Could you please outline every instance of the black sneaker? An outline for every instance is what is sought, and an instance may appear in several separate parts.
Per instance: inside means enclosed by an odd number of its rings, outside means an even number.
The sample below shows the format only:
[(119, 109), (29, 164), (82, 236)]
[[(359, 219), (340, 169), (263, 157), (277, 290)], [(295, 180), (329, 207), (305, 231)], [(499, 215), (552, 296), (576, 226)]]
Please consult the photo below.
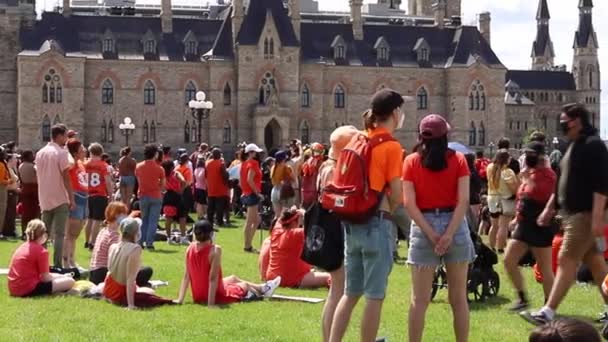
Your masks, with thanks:
[(549, 318), (544, 312), (540, 311), (534, 312), (522, 311), (521, 313), (520, 311), (520, 316), (525, 320), (532, 324), (537, 325), (537, 326), (544, 325), (553, 320)]
[(245, 253), (259, 254), (259, 251), (252, 247), (248, 247), (250, 248), (245, 248), (243, 249)]
[(524, 310), (528, 309), (529, 305), (530, 304), (526, 301), (518, 300), (517, 301), (513, 303), (511, 307), (510, 306), (509, 311), (519, 313)]
[(601, 313), (596, 321), (598, 322), (596, 323), (608, 323), (608, 312), (604, 312), (602, 313)]

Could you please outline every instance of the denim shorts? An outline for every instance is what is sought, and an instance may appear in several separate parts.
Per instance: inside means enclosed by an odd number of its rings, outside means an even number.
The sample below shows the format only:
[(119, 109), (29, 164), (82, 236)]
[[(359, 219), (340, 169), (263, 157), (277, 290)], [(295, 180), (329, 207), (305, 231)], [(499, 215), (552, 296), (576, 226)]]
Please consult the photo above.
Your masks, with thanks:
[(385, 298), (388, 281), (393, 265), (393, 256), (394, 242), (392, 237), (393, 223), (389, 220), (372, 217), (366, 224), (345, 224), (345, 259), (344, 264), (346, 272), (346, 283), (345, 294), (357, 297), (363, 295), (368, 299), (381, 300)]
[(135, 186), (136, 180), (135, 176), (121, 176), (120, 179), (120, 186)]
[(241, 203), (247, 207), (250, 207), (259, 205), (260, 201), (260, 199), (258, 195), (252, 193), (252, 194), (244, 196), (241, 197)]
[(70, 211), (69, 218), (79, 220), (84, 220), (87, 218), (88, 210), (88, 196), (86, 193), (78, 192), (74, 192), (75, 205), (74, 209)]
[[(448, 264), (453, 263), (472, 262), (475, 257), (475, 251), (466, 219), (464, 219), (454, 235), (452, 244), (445, 255), (440, 256), (435, 253), (433, 245), (418, 225), (412, 220), (408, 258), (408, 265), (435, 267), (443, 263)], [(441, 235), (446, 231), (452, 217), (453, 213), (425, 213), (424, 216), (426, 220), (433, 228), (436, 233)]]

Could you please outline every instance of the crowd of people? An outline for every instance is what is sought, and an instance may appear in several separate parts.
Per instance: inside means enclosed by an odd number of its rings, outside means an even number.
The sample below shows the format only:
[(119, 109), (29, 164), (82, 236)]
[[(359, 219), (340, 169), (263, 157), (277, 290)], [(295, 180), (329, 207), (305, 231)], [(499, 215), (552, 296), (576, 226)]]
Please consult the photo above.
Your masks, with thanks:
[[(38, 151), (24, 150), (17, 155), (14, 144), (0, 150), (0, 224), (3, 237), (17, 237), (15, 218), (21, 215), (23, 245), (16, 250), (9, 269), (9, 293), (17, 298), (70, 291), (75, 280), (49, 270), (81, 269), (76, 260), (78, 236), (85, 230), (85, 248), (91, 250), (89, 278), (110, 302), (131, 308), (183, 303), (190, 287), (193, 301), (211, 306), (271, 297), (277, 287), (330, 288), (321, 319), (323, 341), (342, 341), (357, 303), (365, 297), (360, 333), (362, 341), (376, 341), (389, 276), (396, 260), (397, 237), (404, 234), (409, 243), (407, 260), (412, 281), (408, 328), (408, 341), (422, 341), (435, 273), (438, 266), (445, 265), (456, 342), (469, 340), (468, 272), (476, 254), (471, 232), (487, 233), (491, 250), (504, 255), (504, 267), (517, 295), (511, 309), (532, 323), (543, 325), (531, 335), (530, 341), (547, 341), (560, 330), (585, 331), (576, 320), (553, 322), (557, 308), (574, 281), (577, 269), (584, 263), (608, 305), (608, 284), (602, 288), (608, 270), (604, 256), (606, 241), (605, 209), (608, 192), (608, 150), (593, 128), (586, 107), (576, 104), (565, 106), (559, 120), (569, 148), (561, 151), (556, 145), (549, 156), (545, 135), (535, 131), (519, 157), (510, 148), (509, 139), (501, 139), (492, 160), (486, 159), (483, 151), (468, 155), (449, 148), (450, 123), (441, 115), (430, 114), (419, 122), (419, 142), (408, 155), (395, 136), (405, 123), (404, 102), (413, 100), (385, 88), (374, 94), (362, 118), (364, 130), (349, 126), (338, 127), (329, 138), (329, 144), (314, 143), (308, 146), (295, 139), (284, 149), (266, 151), (252, 143), (241, 143), (232, 161), (226, 157), (220, 147), (202, 144), (191, 154), (181, 148), (174, 154), (169, 146), (146, 145), (143, 162), (136, 162), (129, 147), (122, 148), (117, 165), (113, 165), (101, 145), (93, 142), (86, 149), (76, 133), (59, 124), (51, 128), (52, 141)], [(150, 286), (153, 269), (142, 266), (143, 250), (154, 250), (158, 240), (186, 245), (184, 277), (175, 301), (157, 296)], [(243, 244), (244, 253), (259, 253), (260, 284), (234, 276), (222, 277), (222, 248), (214, 240), (219, 228), (232, 226), (232, 214), (244, 217)], [(530, 304), (520, 267), (521, 260), (531, 251), (545, 294), (544, 306), (539, 311), (525, 312)], [(266, 224), (272, 229), (259, 251), (252, 246), (257, 229)], [(51, 240), (54, 248), (50, 263), (46, 246)]]

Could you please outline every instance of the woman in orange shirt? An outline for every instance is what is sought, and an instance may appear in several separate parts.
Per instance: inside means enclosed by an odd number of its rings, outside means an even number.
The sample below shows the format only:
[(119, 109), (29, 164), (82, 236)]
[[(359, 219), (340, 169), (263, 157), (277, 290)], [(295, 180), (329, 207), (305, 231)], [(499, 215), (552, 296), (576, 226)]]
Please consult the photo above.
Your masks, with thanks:
[(301, 256), (305, 238), (304, 234), (304, 230), (301, 226), (303, 218), (303, 211), (292, 208), (284, 210), (277, 224), (272, 230), (270, 238), (270, 253), (269, 262), (266, 273), (266, 279), (274, 279), (281, 276), (281, 287), (317, 288), (329, 286), (330, 281), (330, 277), (329, 273), (323, 272), (312, 272), (312, 266), (301, 260)]
[(261, 192), (262, 171), (259, 164), (260, 154), (264, 151), (255, 144), (250, 144), (245, 147), (245, 154), (247, 159), (242, 163), (240, 173), (240, 180), (242, 192), (241, 202), (247, 207), (247, 211), (246, 222), (244, 232), (244, 251), (250, 253), (254, 253), (258, 252), (252, 246), (252, 242), (257, 228), (261, 222), (258, 207), (262, 197)]
[(76, 242), (82, 230), (84, 221), (87, 216), (88, 190), (88, 176), (83, 162), (86, 155), (86, 151), (81, 142), (76, 139), (70, 139), (67, 143), (67, 147), (71, 158), (72, 164), (69, 170), (70, 182), (74, 193), (75, 205), (74, 209), (70, 211), (68, 225), (68, 229), (65, 235), (64, 242), (63, 266), (72, 268), (77, 266), (74, 255)]
[(287, 186), (291, 187), (293, 182), (295, 181), (294, 172), (292, 168), (287, 163), (288, 156), (286, 152), (280, 151), (275, 154), (275, 164), (271, 170), (271, 181), (273, 186), (271, 194), (271, 200), (276, 218), (281, 214), (284, 208), (288, 208), (292, 206), (295, 198), (295, 194), (293, 198), (281, 198), (281, 190), (283, 186)]

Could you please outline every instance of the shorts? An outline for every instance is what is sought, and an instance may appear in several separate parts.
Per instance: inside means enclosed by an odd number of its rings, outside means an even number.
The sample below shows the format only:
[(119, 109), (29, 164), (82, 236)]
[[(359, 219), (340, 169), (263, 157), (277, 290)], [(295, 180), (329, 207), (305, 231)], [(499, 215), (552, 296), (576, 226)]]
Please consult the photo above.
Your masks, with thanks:
[(344, 264), (346, 275), (346, 283), (345, 294), (357, 297), (363, 295), (368, 299), (381, 300), (385, 298), (388, 279), (393, 267), (393, 254), (394, 244), (392, 233), (394, 224), (389, 220), (374, 216), (366, 224), (354, 224), (344, 223), (345, 229), (345, 257)]
[(120, 176), (120, 186), (129, 187), (135, 186), (136, 181), (136, 177), (134, 176)]
[[(186, 218), (188, 214), (181, 195), (173, 191), (169, 191), (164, 194), (163, 200), (163, 212), (165, 212), (165, 216), (172, 219), (179, 219)], [(165, 207), (172, 207), (176, 209), (170, 214), (165, 211)]]
[(553, 227), (539, 227), (536, 223), (532, 222), (519, 222), (515, 230), (512, 235), (513, 239), (526, 243), (528, 246), (536, 248), (547, 248), (552, 246), (553, 239), (555, 234), (557, 230)]
[(23, 297), (32, 297), (48, 295), (52, 294), (52, 282), (39, 282), (35, 288), (35, 289)]
[(240, 301), (246, 298), (247, 294), (247, 293), (242, 287), (237, 284), (231, 283), (224, 283), (225, 295), (226, 297), (233, 298), (239, 301)]
[(563, 216), (563, 228), (564, 230), (562, 246), (560, 252), (559, 257), (567, 257), (572, 260), (581, 261), (586, 257), (596, 254), (601, 254), (605, 251), (598, 250), (595, 237), (592, 232), (592, 220), (590, 211), (585, 213), (569, 214)]
[(273, 187), (271, 193), (271, 202), (275, 205), (280, 205), (284, 207), (291, 207), (295, 202), (295, 197), (290, 198), (285, 200), (281, 200), (280, 195), (281, 197), (281, 185), (279, 185)]
[(247, 207), (258, 206), (260, 203), (260, 198), (258, 195), (251, 193), (253, 194), (242, 196), (241, 199), (241, 203)]
[(207, 199), (208, 195), (206, 190), (200, 189), (195, 189), (194, 194), (194, 201), (198, 204), (203, 205), (207, 205)]
[(508, 216), (514, 216), (515, 212), (515, 199), (504, 199), (499, 195), (488, 195), (487, 199), (488, 205), (490, 212), (491, 217), (496, 218), (501, 215)]
[[(442, 264), (463, 263), (471, 263), (475, 257), (475, 251), (466, 219), (464, 219), (458, 228), (454, 235), (452, 243), (446, 254), (440, 256), (435, 253), (433, 245), (426, 235), (416, 223), (412, 221), (410, 236), (410, 244), (408, 254), (408, 264), (416, 266), (429, 267), (436, 267)], [(453, 213), (426, 213), (422, 215), (438, 235), (444, 234), (452, 218)]]
[[(88, 194), (81, 192), (74, 192), (74, 197), (75, 205), (74, 209), (70, 211), (69, 216), (70, 219), (81, 220), (81, 221), (87, 219), (88, 209)], [(105, 217), (105, 212), (104, 215)]]
[(88, 218), (92, 220), (101, 221), (105, 221), (105, 210), (108, 204), (108, 200), (107, 197), (99, 196), (93, 196), (88, 199), (89, 214)]

